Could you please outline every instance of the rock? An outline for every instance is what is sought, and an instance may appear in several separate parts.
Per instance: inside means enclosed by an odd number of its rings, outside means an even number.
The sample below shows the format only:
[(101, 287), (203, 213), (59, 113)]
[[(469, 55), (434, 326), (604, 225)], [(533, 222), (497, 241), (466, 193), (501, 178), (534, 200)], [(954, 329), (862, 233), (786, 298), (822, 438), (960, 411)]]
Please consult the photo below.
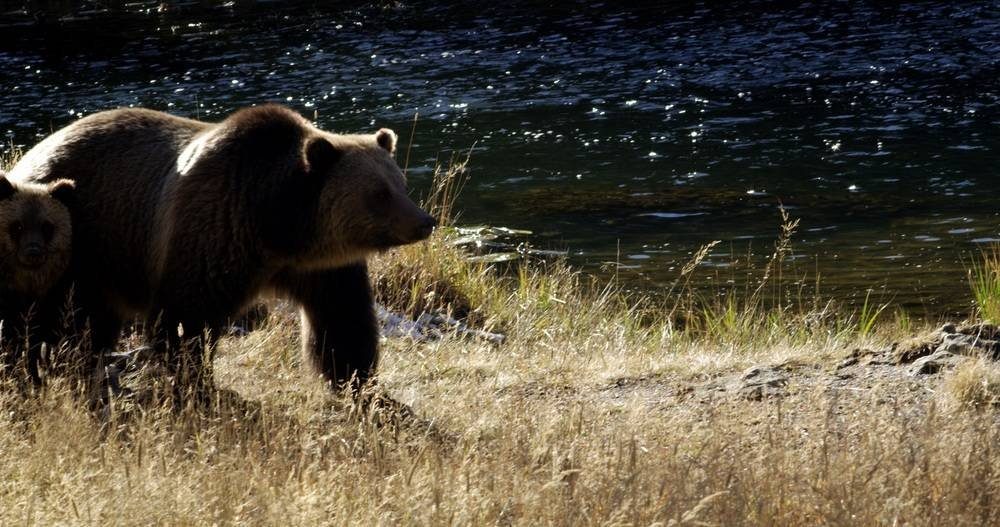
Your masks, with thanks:
[(445, 315), (425, 313), (421, 314), (417, 320), (411, 320), (403, 315), (392, 312), (380, 305), (376, 304), (376, 313), (380, 326), (381, 334), (385, 337), (398, 337), (409, 338), (416, 341), (427, 341), (439, 339), (447, 333), (452, 332), (464, 336), (486, 341), (498, 345), (503, 344), (506, 338), (504, 334), (490, 332), (469, 327), (460, 321)]
[(982, 339), (993, 340), (1000, 338), (1000, 329), (996, 325), (984, 323), (960, 327), (957, 332), (967, 335), (974, 335)]
[(991, 324), (978, 324), (961, 328), (956, 335), (946, 335), (942, 347), (947, 343), (951, 352), (966, 355), (982, 356), (995, 360), (1000, 359), (1000, 328)]
[(936, 351), (938, 352), (945, 351), (953, 354), (962, 355), (973, 355), (979, 350), (981, 345), (992, 342), (995, 346), (995, 341), (980, 341), (976, 336), (959, 333), (946, 335)]
[(858, 364), (860, 360), (858, 355), (851, 355), (840, 362), (836, 365), (835, 370), (839, 370), (853, 366)]
[(155, 351), (152, 346), (141, 346), (128, 351), (111, 353), (104, 356), (103, 361), (93, 375), (100, 381), (97, 385), (103, 393), (102, 397), (127, 395), (131, 392), (122, 381), (129, 375), (134, 375), (152, 362)]
[(896, 364), (907, 364), (926, 356), (930, 355), (935, 352), (946, 334), (944, 331), (946, 327), (927, 335), (913, 338), (894, 345), (893, 356), (893, 362)]
[(962, 362), (969, 359), (968, 357), (956, 354), (942, 349), (928, 356), (923, 357), (915, 361), (910, 368), (909, 373), (914, 376), (930, 374), (935, 374), (944, 369), (949, 369), (953, 368)]
[(779, 368), (764, 366), (754, 366), (744, 372), (737, 383), (735, 389), (738, 396), (745, 399), (757, 401), (770, 397), (782, 396), (786, 393), (785, 388), (789, 379), (785, 372)]
[(882, 350), (876, 350), (859, 348), (855, 349), (845, 358), (835, 366), (834, 370), (836, 371), (859, 365), (867, 366), (872, 365), (883, 365), (896, 364), (893, 358), (895, 351), (895, 347)]
[(943, 351), (956, 355), (969, 356), (984, 356), (996, 360), (1000, 359), (1000, 328), (990, 324), (977, 324), (958, 327), (954, 324), (946, 324), (937, 330), (929, 334), (911, 339), (894, 345), (893, 356), (895, 364), (907, 364)]

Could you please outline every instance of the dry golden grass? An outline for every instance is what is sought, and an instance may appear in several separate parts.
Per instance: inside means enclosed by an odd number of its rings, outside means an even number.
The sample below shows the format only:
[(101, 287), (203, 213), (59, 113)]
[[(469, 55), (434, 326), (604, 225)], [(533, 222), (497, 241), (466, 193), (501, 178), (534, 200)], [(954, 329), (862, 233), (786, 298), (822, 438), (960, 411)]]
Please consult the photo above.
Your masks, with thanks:
[(996, 447), (1000, 438), (993, 414), (935, 410), (932, 404), (893, 403), (893, 387), (843, 401), (824, 393), (807, 393), (785, 402), (692, 404), (664, 391), (662, 401), (610, 389), (614, 385), (578, 376), (571, 365), (514, 343), (504, 350), (449, 341), (430, 346), (395, 343), (387, 350), (382, 379), (386, 389), (450, 435), (443, 439), (418, 427), (379, 426), (329, 397), (318, 383), (306, 382), (290, 355), (289, 327), (278, 327), (226, 345), (218, 362), (218, 382), (260, 402), (261, 409), (249, 418), (240, 404), (200, 413), (148, 408), (107, 426), (84, 411), (69, 389), (55, 385), (42, 395), (23, 400), (7, 389), (0, 404), (0, 524), (205, 525), (211, 524), (290, 525), (508, 524), (597, 525), (818, 525), (990, 525), (1000, 520), (994, 498), (1000, 488)]
[(1000, 405), (1000, 366), (996, 361), (981, 358), (974, 360), (969, 360), (957, 366), (954, 371), (949, 373), (944, 382), (945, 393), (951, 396), (955, 402), (961, 405), (977, 408), (987, 408)]
[(12, 145), (9, 149), (3, 152), (0, 152), (0, 170), (5, 170), (13, 166), (20, 157), (21, 157), (22, 153), (21, 149)]
[[(55, 379), (44, 392), (25, 397), (9, 385), (0, 392), (0, 525), (929, 525), (994, 525), (1000, 523), (1000, 433), (994, 413), (940, 403), (926, 390), (881, 383), (843, 388), (803, 383), (783, 398), (752, 402), (725, 396), (693, 396), (686, 386), (759, 363), (797, 363), (820, 369), (855, 347), (879, 346), (902, 336), (901, 324), (815, 302), (765, 307), (758, 294), (743, 300), (704, 300), (681, 284), (668, 302), (626, 295), (614, 286), (597, 284), (560, 263), (536, 262), (504, 269), (467, 261), (448, 243), (446, 228), (431, 241), (382, 256), (371, 265), (380, 298), (395, 309), (412, 313), (425, 307), (464, 310), (478, 326), (502, 330), (509, 336), (502, 346), (451, 336), (435, 342), (386, 341), (379, 379), (382, 390), (413, 408), (419, 418), (397, 422), (332, 395), (299, 365), (295, 317), (278, 308), (265, 329), (221, 343), (215, 366), (216, 384), (241, 395), (243, 402), (221, 397), (211, 409), (177, 411), (148, 404), (101, 419), (84, 410), (70, 383)], [(769, 287), (779, 269), (771, 267), (760, 287)]]

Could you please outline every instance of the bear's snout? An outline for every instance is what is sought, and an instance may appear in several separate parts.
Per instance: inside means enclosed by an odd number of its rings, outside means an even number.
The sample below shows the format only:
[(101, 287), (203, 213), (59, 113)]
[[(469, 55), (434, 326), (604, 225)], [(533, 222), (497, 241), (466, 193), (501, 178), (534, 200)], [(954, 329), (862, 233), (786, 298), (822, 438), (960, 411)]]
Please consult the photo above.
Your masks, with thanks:
[(389, 217), (391, 238), (390, 246), (404, 245), (421, 241), (429, 238), (438, 223), (437, 219), (403, 196), (393, 207), (393, 214)]
[(437, 219), (426, 213), (423, 218), (418, 223), (416, 231), (416, 235), (412, 241), (419, 241), (427, 239), (432, 233), (434, 229), (438, 224)]
[(407, 220), (397, 223), (393, 237), (396, 241), (390, 242), (390, 246), (395, 245), (404, 245), (425, 240), (430, 236), (437, 225), (437, 220), (433, 217), (421, 211), (421, 215), (414, 220)]
[(44, 262), (45, 252), (44, 247), (38, 244), (31, 244), (22, 249), (19, 256), (23, 265), (30, 267), (39, 267)]

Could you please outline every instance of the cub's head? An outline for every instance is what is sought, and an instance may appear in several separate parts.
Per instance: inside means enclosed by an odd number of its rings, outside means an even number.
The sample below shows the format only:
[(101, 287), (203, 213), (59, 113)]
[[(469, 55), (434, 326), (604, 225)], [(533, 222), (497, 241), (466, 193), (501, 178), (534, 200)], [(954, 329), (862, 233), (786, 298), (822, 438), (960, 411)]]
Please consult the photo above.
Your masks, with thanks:
[(27, 294), (42, 295), (64, 274), (70, 262), (72, 239), (72, 224), (69, 208), (74, 192), (73, 181), (61, 180), (46, 185), (36, 184), (15, 184), (8, 180), (4, 173), (0, 171), (0, 288), (7, 288)]
[(381, 129), (371, 135), (336, 135), (313, 129), (302, 141), (300, 173), (296, 176), (302, 184), (294, 185), (298, 197), (293, 201), (306, 204), (293, 211), (284, 206), (286, 220), (298, 224), (294, 228), (280, 227), (270, 238), (288, 246), (298, 262), (308, 268), (328, 268), (358, 261), (372, 253), (423, 240), (429, 237), (438, 221), (415, 204), (408, 196), (405, 178), (395, 161), (396, 136), (391, 130)]

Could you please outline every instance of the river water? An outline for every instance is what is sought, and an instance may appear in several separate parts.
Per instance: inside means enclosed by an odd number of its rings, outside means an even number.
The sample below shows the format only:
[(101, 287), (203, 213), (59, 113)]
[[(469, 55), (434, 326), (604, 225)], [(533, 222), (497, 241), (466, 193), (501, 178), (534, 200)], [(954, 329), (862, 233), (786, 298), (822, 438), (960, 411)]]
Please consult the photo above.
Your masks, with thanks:
[(121, 13), (81, 13), (41, 28), (17, 13), (0, 14), (0, 133), (7, 135), (3, 149), (28, 146), (83, 114), (134, 104), (213, 121), (247, 104), (278, 100), (302, 112), (330, 131), (369, 131), (393, 126), (407, 143), (414, 114), (419, 113), (408, 172), (416, 194), (425, 190), (434, 164), (472, 149), (471, 180), (460, 200), (461, 223), (499, 225), (533, 232), (516, 242), (567, 252), (572, 263), (601, 276), (615, 274), (633, 288), (663, 292), (700, 245), (719, 239), (695, 280), (708, 288), (740, 287), (747, 266), (759, 266), (774, 246), (782, 206), (801, 223), (793, 238), (792, 276), (820, 277), (822, 294), (859, 300), (871, 289), (878, 298), (930, 316), (969, 308), (966, 268), (1000, 237), (1000, 132), (1000, 2), (679, 3), (666, 8), (650, 3), (563, 3), (543, 10), (530, 4), (414, 1), (343, 10), (306, 3), (237, 3), (224, 8), (187, 5), (165, 11), (139, 2)]

